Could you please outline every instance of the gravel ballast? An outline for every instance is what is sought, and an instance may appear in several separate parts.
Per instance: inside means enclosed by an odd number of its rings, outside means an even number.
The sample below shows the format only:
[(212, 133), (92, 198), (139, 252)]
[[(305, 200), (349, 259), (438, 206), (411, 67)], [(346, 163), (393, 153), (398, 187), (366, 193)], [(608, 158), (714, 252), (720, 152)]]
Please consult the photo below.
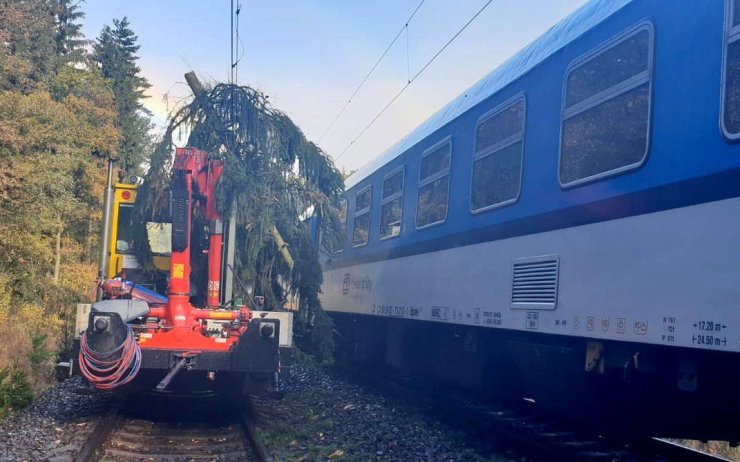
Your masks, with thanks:
[[(284, 388), (285, 394), (283, 400), (261, 399), (257, 408), (259, 419), (257, 432), (275, 461), (467, 461), (508, 460), (482, 456), (474, 451), (468, 437), (408, 404), (363, 387), (360, 381), (350, 380), (343, 374), (305, 360), (293, 367)], [(84, 387), (81, 378), (74, 378), (58, 384), (40, 394), (30, 407), (0, 421), (0, 462), (44, 461), (71, 462), (100, 419), (105, 416), (113, 402), (113, 395), (100, 393), (86, 394), (78, 393)]]
[(30, 407), (0, 421), (0, 462), (66, 462), (72, 460), (93, 430), (100, 417), (104, 415), (111, 403), (111, 396), (103, 393), (81, 394), (78, 390), (84, 390), (82, 380), (78, 377), (60, 383), (42, 392)]
[(467, 435), (442, 424), (420, 410), (390, 397), (385, 397), (361, 386), (333, 371), (319, 366), (304, 363), (292, 366), (290, 376), (285, 385), (286, 396), (280, 401), (263, 401), (258, 406), (259, 421), (256, 429), (275, 461), (322, 461), (326, 460), (357, 461), (500, 461), (507, 458), (489, 457), (475, 452)]

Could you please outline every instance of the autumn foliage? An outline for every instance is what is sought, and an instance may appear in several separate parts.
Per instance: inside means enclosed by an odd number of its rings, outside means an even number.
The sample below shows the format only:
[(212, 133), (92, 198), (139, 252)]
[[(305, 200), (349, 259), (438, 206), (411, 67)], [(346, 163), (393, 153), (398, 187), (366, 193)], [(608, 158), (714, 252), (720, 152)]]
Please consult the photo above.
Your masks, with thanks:
[(0, 3), (0, 339), (0, 416), (4, 407), (11, 406), (3, 396), (13, 396), (13, 403), (26, 403), (22, 381), (26, 380), (38, 389), (51, 380), (53, 362), (68, 347), (76, 302), (88, 302), (95, 286), (106, 159), (117, 156), (124, 139), (114, 86), (115, 76), (105, 79), (102, 64), (88, 51), (78, 23), (84, 16), (78, 3), (67, 0), (8, 0)]

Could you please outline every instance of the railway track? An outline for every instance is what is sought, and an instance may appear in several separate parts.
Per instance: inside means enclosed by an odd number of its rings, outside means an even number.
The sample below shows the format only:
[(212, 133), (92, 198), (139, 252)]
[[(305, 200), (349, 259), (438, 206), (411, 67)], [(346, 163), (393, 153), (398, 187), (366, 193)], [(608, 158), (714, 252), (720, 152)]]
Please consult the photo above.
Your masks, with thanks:
[[(465, 413), (468, 417), (468, 425), (474, 424), (475, 430), (483, 437), (493, 437), (505, 447), (512, 447), (517, 452), (535, 460), (571, 462), (603, 461), (616, 462), (670, 462), (674, 461), (689, 462), (730, 462), (724, 458), (692, 449), (659, 438), (647, 438), (627, 441), (575, 428), (568, 424), (544, 419), (526, 406), (517, 408), (485, 405), (475, 405), (468, 407), (458, 402), (457, 409), (465, 409)], [(442, 408), (441, 412), (450, 413), (449, 409)]]
[(116, 407), (102, 418), (76, 458), (74, 462), (132, 462), (136, 461), (157, 462), (266, 462), (270, 460), (264, 448), (256, 437), (252, 423), (252, 417), (249, 408), (241, 413), (228, 414), (214, 419), (214, 415), (205, 415), (200, 418), (187, 414), (184, 419), (170, 418), (163, 420), (145, 418), (138, 414), (130, 414)]
[(535, 406), (527, 402), (495, 404), (481, 402), (445, 388), (441, 390), (422, 385), (413, 380), (365, 375), (353, 368), (343, 368), (341, 373), (348, 374), (362, 385), (416, 407), (446, 423), (453, 428), (463, 430), (495, 453), (505, 453), (513, 460), (524, 460), (561, 462), (732, 462), (724, 458), (692, 449), (658, 438), (647, 438), (627, 441), (603, 435), (540, 415)]

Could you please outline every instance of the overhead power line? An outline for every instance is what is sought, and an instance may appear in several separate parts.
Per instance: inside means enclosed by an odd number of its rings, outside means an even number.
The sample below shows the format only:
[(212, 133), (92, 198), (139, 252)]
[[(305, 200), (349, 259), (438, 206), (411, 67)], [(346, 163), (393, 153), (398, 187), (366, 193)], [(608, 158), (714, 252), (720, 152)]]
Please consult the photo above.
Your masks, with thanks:
[(238, 67), (241, 60), (244, 55), (244, 45), (240, 35), (239, 26), (240, 28), (240, 15), (242, 4), (237, 0), (236, 6), (234, 0), (230, 0), (230, 51), (229, 74), (229, 83), (232, 84), (238, 85)]
[(234, 78), (234, 42), (234, 0), (230, 0), (230, 51), (229, 74), (229, 83), (233, 84)]
[[(408, 29), (409, 24), (423, 4), (425, 0), (421, 0), (399, 31), (389, 44), (382, 54), (369, 71), (354, 91), (340, 110), (334, 117), (329, 125), (318, 139), (319, 144), (331, 129), (361, 89), (396, 42), (404, 31)], [(407, 38), (407, 54), (408, 52), (408, 36)]]
[(350, 142), (335, 159), (335, 161), (340, 159), (352, 146), (367, 131), (404, 92), (441, 54), (494, 0), (488, 0), (444, 45), (440, 48), (434, 56), (425, 63), (417, 73), (413, 75), (403, 87), (391, 99), (381, 110)]
[[(237, 2), (235, 14), (235, 22), (236, 20), (235, 33), (236, 35), (234, 61), (233, 65), (234, 71), (234, 84), (238, 86), (238, 80), (239, 64), (243, 55), (243, 43), (241, 40), (239, 30), (240, 19), (241, 3)], [(240, 44), (242, 46), (242, 54), (240, 54), (239, 49)]]

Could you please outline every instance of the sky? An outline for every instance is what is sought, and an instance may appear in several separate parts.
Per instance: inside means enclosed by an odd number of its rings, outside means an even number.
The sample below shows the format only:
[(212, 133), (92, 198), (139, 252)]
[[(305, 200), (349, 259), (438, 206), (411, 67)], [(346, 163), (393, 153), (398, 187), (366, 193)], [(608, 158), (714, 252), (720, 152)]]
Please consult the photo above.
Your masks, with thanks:
[[(238, 83), (259, 89), (268, 95), (273, 106), (289, 115), (308, 137), (334, 158), (338, 168), (349, 173), (378, 156), (461, 93), (574, 10), (583, 5), (587, 0), (494, 0), (405, 91), (383, 115), (354, 143), (350, 144), (401, 88), (488, 0), (425, 0), (412, 20), (370, 78), (327, 133), (328, 126), (422, 0), (241, 0), (239, 27), (241, 43)], [(193, 69), (204, 83), (226, 82), (229, 78), (230, 46), (230, 0), (87, 0), (81, 5), (86, 15), (82, 29), (88, 38), (96, 38), (105, 24), (112, 25), (112, 19), (127, 16), (139, 40), (140, 68), (152, 86), (144, 103), (160, 128), (166, 123), (167, 113), (191, 95), (182, 75)]]

